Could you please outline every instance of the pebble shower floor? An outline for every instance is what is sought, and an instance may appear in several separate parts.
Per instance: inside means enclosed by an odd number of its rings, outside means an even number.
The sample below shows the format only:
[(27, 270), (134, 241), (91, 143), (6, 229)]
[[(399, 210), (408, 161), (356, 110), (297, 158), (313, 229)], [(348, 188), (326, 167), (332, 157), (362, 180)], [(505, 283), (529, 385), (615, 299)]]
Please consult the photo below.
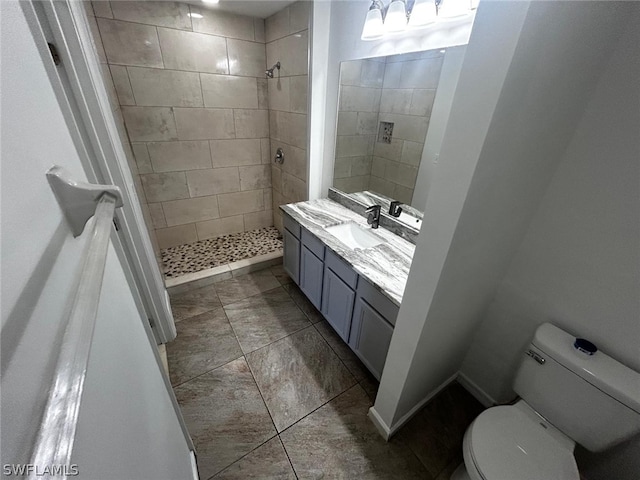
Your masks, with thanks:
[(161, 250), (162, 263), (165, 277), (174, 278), (189, 273), (197, 272), (229, 263), (257, 256), (282, 250), (283, 246), (281, 236), (276, 227), (268, 227), (240, 233), (231, 234), (187, 244), (167, 248)]

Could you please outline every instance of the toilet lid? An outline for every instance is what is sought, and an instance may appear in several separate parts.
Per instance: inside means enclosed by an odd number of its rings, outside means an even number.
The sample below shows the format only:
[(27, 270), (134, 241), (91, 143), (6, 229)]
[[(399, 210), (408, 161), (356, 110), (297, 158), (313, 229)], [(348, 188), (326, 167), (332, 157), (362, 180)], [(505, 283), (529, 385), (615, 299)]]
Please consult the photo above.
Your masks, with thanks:
[(579, 475), (573, 453), (546, 432), (546, 428), (517, 408), (509, 406), (489, 408), (478, 416), (471, 427), (471, 454), (478, 471), (487, 480), (539, 480), (544, 479), (579, 480)]

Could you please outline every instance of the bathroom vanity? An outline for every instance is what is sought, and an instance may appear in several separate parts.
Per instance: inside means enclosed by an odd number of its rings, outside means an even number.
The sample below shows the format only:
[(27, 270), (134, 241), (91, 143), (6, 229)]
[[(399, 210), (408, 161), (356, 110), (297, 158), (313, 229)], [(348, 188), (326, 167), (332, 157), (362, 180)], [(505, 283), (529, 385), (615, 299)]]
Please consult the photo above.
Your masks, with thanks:
[(280, 206), (283, 212), (284, 268), (301, 290), (377, 379), (381, 376), (413, 256), (415, 245), (384, 227), (371, 229), (363, 216), (329, 198)]

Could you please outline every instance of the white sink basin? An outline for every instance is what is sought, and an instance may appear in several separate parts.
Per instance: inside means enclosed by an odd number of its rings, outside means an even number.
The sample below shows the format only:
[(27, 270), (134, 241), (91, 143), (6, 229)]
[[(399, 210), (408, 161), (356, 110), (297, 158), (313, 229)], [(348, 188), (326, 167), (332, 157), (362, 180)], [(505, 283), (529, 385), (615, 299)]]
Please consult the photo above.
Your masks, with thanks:
[(371, 248), (386, 242), (376, 235), (354, 223), (350, 222), (345, 223), (326, 228), (326, 231), (338, 239), (343, 244), (351, 249), (362, 249)]
[(420, 230), (422, 222), (422, 220), (416, 218), (409, 214), (408, 214), (403, 211), (397, 219), (398, 220), (403, 223), (409, 226), (417, 229)]

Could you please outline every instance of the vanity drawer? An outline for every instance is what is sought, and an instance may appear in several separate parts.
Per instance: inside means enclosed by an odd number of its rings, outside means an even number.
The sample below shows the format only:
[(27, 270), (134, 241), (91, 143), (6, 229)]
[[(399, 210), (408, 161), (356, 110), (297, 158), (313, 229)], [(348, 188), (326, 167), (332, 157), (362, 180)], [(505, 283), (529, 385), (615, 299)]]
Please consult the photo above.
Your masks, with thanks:
[(293, 219), (287, 214), (283, 212), (283, 223), (285, 228), (294, 236), (299, 239), (300, 237), (300, 231), (301, 229), (300, 224)]
[(358, 281), (358, 274), (354, 271), (352, 267), (330, 249), (327, 249), (325, 256), (325, 266), (329, 268), (344, 282), (353, 289), (355, 289)]
[(301, 230), (301, 236), (302, 244), (306, 247), (317, 256), (320, 260), (324, 260), (324, 254), (325, 248), (323, 243), (309, 232), (303, 228)]
[(397, 315), (400, 308), (382, 293), (367, 281), (361, 278), (358, 284), (357, 290), (358, 296), (363, 298), (372, 307), (388, 322), (392, 325), (395, 326)]

